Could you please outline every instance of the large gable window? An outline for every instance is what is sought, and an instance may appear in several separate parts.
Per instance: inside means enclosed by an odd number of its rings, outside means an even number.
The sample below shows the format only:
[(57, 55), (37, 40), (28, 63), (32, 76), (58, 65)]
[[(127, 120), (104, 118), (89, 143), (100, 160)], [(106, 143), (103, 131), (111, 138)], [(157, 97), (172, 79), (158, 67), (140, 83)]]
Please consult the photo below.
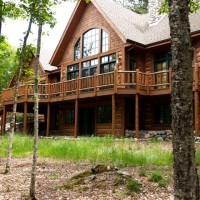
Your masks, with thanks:
[(99, 29), (92, 29), (88, 31), (83, 35), (83, 57), (91, 56), (96, 54), (98, 53), (99, 45)]
[(107, 32), (102, 29), (100, 29), (94, 28), (96, 29), (91, 29), (84, 33), (77, 41), (74, 47), (74, 60), (77, 60), (81, 58), (86, 58), (86, 57), (95, 55), (99, 53), (108, 51), (109, 49), (109, 36)]
[(80, 59), (80, 37), (75, 45), (74, 50), (74, 60), (76, 60)]

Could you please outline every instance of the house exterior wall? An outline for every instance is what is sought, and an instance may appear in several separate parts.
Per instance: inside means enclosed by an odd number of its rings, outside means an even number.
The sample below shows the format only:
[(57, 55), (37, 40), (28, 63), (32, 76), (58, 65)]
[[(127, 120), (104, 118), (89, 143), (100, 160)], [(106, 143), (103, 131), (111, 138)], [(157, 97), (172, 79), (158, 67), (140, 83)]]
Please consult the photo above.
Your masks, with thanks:
[[(74, 47), (77, 41), (84, 33), (90, 29), (95, 28), (99, 28), (105, 30), (109, 35), (109, 50), (114, 50), (123, 47), (124, 43), (102, 15), (91, 2), (90, 4), (88, 4), (78, 24), (77, 25), (68, 45), (67, 44), (66, 49), (60, 62), (62, 69), (63, 73), (62, 74), (62, 79), (66, 81), (66, 66), (71, 63), (74, 62)], [(92, 58), (96, 58), (99, 56), (97, 55), (93, 55), (95, 56), (91, 56)], [(90, 56), (89, 58), (88, 56), (88, 60), (90, 59)], [(83, 59), (86, 60), (87, 58)], [(79, 62), (79, 60), (76, 61)]]

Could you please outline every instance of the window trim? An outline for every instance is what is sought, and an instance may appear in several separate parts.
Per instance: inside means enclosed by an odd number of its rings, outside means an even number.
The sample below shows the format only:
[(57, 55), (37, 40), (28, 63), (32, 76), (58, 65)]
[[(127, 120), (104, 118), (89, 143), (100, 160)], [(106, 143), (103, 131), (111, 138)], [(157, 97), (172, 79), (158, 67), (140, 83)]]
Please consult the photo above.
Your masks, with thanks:
[[(171, 52), (159, 52), (161, 53), (156, 53), (154, 56), (154, 72), (158, 72), (158, 69), (157, 64), (162, 62), (162, 61), (166, 62), (166, 70), (169, 70), (170, 66), (170, 62), (172, 61)], [(166, 57), (164, 58), (160, 58), (158, 59), (155, 57), (162, 54), (165, 54)]]
[[(110, 49), (110, 35), (108, 31), (103, 27), (97, 28), (99, 27), (93, 27), (95, 28), (91, 28), (87, 30), (83, 33), (81, 35), (76, 42), (74, 46), (74, 50), (73, 48), (74, 54), (74, 61), (86, 58), (97, 55), (100, 53), (105, 53), (109, 51)], [(98, 40), (98, 46), (97, 50), (98, 52), (94, 54), (86, 56), (84, 56), (84, 47), (83, 49), (84, 45), (84, 35), (90, 31), (94, 29), (97, 29), (99, 31)], [(80, 39), (80, 57), (79, 59), (75, 59), (75, 48), (77, 44), (79, 41)], [(106, 46), (107, 46), (107, 50), (103, 52), (102, 50), (103, 48), (103, 35), (104, 31), (107, 35), (107, 41), (108, 39)]]

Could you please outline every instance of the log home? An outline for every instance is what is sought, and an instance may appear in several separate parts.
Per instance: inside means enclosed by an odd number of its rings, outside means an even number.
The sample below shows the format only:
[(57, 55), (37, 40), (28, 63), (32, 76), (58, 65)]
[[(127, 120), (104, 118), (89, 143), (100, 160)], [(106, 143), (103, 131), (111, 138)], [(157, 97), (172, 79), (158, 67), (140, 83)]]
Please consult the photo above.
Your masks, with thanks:
[[(50, 64), (57, 67), (52, 70), (47, 71), (42, 71), (41, 76), (43, 77), (39, 86), (40, 96), (39, 112), (45, 116), (46, 136), (56, 134), (75, 137), (85, 135), (93, 135), (100, 136), (110, 134), (116, 136), (124, 136), (126, 129), (135, 130), (137, 137), (140, 130), (166, 130), (170, 129), (171, 117), (170, 110), (171, 78), (172, 72), (171, 68), (170, 35), (168, 15), (158, 15), (158, 11), (161, 1), (159, 0), (149, 0), (149, 13), (140, 15), (124, 8), (109, 0), (93, 0), (88, 4), (81, 0), (77, 4), (69, 22), (51, 59)], [(199, 21), (200, 15), (200, 11), (190, 15), (191, 29), (191, 37), (194, 50), (194, 59), (193, 63), (194, 79), (194, 116), (195, 122), (194, 127), (197, 136), (199, 133), (199, 87), (200, 45), (200, 25)], [(18, 112), (24, 113), (24, 126), (23, 131), (27, 133), (27, 113), (33, 113), (33, 84), (22, 84), (19, 89), (18, 100)], [(2, 133), (5, 132), (6, 113), (12, 109), (13, 97), (11, 84), (9, 88), (4, 90), (1, 97), (1, 101), (3, 106), (2, 115)]]

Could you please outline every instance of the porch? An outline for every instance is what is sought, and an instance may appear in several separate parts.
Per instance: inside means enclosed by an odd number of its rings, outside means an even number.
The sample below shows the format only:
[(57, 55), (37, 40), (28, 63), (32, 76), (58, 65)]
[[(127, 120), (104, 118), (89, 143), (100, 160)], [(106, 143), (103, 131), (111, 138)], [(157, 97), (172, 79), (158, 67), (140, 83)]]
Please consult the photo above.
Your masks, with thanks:
[[(70, 100), (78, 98), (86, 98), (90, 97), (107, 95), (116, 94), (130, 94), (151, 95), (156, 95), (171, 94), (171, 68), (170, 70), (158, 72), (150, 73), (149, 72), (145, 73), (138, 70), (134, 71), (118, 71), (116, 70), (112, 72), (90, 76), (82, 78), (79, 78), (67, 81), (49, 84), (39, 84), (39, 96), (40, 102), (56, 102), (66, 100)], [(18, 96), (17, 103), (26, 102), (34, 102), (34, 84), (19, 85)], [(5, 105), (12, 104), (13, 100), (14, 92), (14, 88), (7, 88), (9, 89), (4, 89), (1, 98), (1, 102)]]

